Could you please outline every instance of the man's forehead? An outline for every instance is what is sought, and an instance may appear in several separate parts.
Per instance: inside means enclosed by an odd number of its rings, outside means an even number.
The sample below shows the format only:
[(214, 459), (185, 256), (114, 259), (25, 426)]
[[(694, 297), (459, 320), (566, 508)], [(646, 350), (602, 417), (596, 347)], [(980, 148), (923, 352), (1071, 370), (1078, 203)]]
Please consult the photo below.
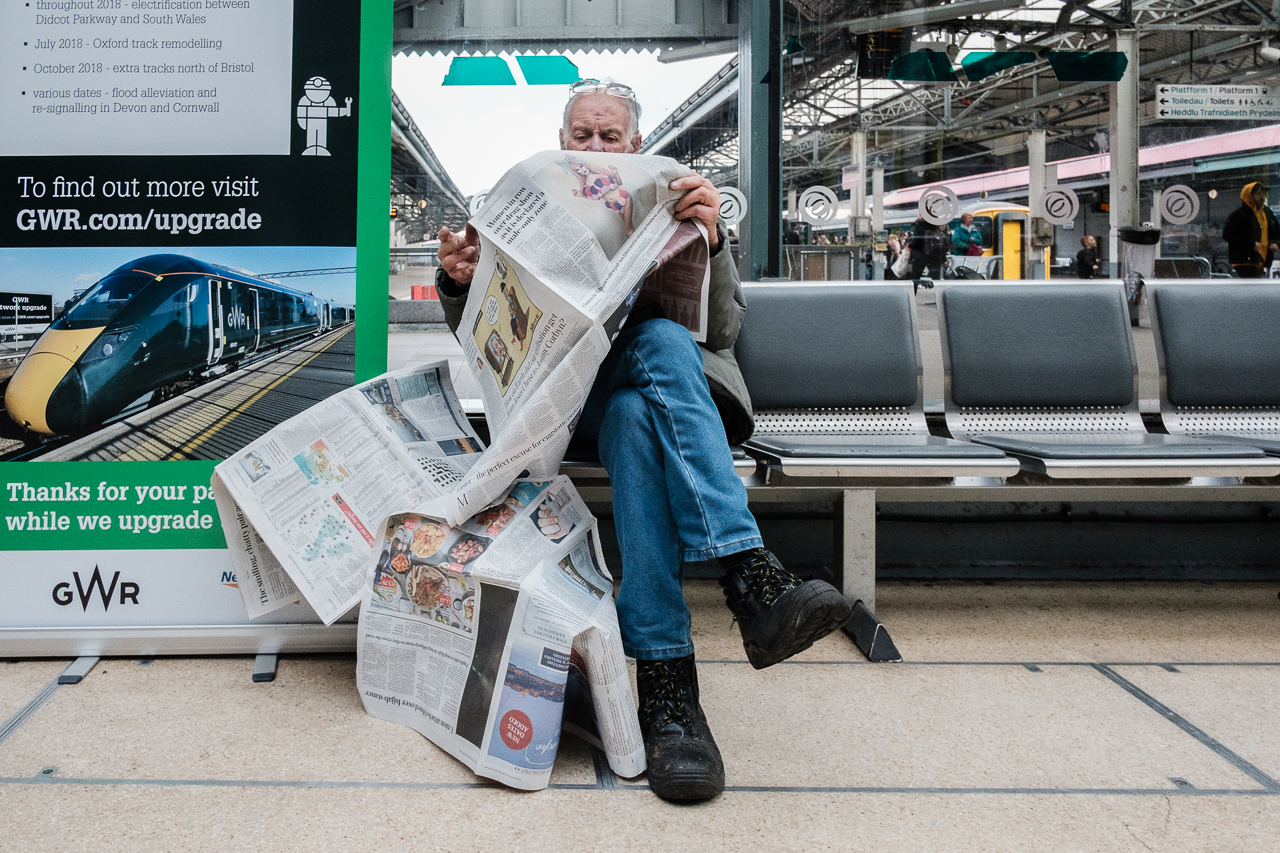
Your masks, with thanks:
[(612, 120), (621, 125), (629, 125), (630, 117), (629, 109), (622, 100), (606, 93), (597, 93), (580, 97), (572, 106), (569, 116), (571, 124), (584, 123), (594, 124), (602, 120)]

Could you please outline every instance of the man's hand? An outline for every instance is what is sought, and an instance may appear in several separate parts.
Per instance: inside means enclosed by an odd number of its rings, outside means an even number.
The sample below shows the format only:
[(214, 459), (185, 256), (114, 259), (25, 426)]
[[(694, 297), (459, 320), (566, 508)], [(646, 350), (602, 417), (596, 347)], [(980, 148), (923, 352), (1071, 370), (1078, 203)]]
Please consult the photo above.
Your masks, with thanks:
[(478, 233), (468, 222), (464, 234), (455, 234), (446, 227), (441, 227), (437, 235), (440, 241), (437, 255), (442, 267), (450, 278), (460, 286), (469, 287), (475, 273), (479, 252), (479, 240)]
[(678, 179), (669, 184), (672, 191), (684, 191), (684, 195), (680, 198), (675, 207), (674, 216), (677, 220), (697, 219), (702, 222), (708, 233), (710, 249), (713, 253), (718, 251), (720, 243), (716, 228), (720, 206), (720, 194), (709, 179), (695, 174)]

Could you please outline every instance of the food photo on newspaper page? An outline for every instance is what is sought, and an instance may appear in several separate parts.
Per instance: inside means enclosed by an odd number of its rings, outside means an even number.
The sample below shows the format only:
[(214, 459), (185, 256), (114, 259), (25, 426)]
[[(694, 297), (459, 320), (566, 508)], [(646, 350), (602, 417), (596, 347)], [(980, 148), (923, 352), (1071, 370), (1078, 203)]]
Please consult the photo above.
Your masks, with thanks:
[(667, 157), (544, 151), (509, 170), (472, 220), (481, 236), (478, 266), (457, 333), (468, 369), (480, 386), (491, 439), (486, 448), (463, 412), (444, 361), (395, 371), (359, 384), (276, 427), (216, 468), (214, 489), (247, 610), (254, 617), (290, 606), (312, 608), (327, 625), (359, 609), (357, 688), (369, 714), (414, 728), (481, 775), (524, 790), (546, 787), (563, 727), (600, 747), (615, 772), (628, 778), (645, 771), (644, 752), (612, 595), (614, 586), (600, 550), (595, 519), (559, 467), (601, 362), (632, 311), (674, 319), (700, 341), (707, 335), (709, 248), (702, 224), (674, 219), (670, 182), (690, 171)]

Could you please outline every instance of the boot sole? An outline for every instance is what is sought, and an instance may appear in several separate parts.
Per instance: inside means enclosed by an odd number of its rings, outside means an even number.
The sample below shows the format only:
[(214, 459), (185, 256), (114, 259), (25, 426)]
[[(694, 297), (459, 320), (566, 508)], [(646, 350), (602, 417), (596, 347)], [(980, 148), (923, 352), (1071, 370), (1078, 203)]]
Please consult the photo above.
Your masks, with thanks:
[(649, 786), (656, 795), (665, 800), (682, 801), (698, 801), (711, 799), (721, 794), (725, 788), (723, 775), (718, 776), (702, 773), (679, 773), (657, 780), (649, 777)]
[(785, 593), (775, 604), (770, 615), (771, 640), (763, 643), (744, 638), (744, 647), (751, 665), (757, 670), (766, 668), (789, 658), (809, 648), (817, 641), (845, 625), (852, 616), (852, 609), (839, 591), (826, 582), (813, 580)]

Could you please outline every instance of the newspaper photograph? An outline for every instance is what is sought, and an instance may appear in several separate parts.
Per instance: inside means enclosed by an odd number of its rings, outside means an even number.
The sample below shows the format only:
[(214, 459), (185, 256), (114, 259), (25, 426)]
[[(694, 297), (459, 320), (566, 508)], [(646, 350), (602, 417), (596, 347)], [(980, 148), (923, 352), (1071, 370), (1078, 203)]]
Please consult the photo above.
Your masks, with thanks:
[(630, 778), (645, 770), (642, 742), (612, 598), (612, 579), (599, 553), (595, 521), (565, 476), (544, 482), (520, 480), (501, 502), (457, 526), (414, 513), (391, 515), (381, 532), (377, 555), (370, 563), (359, 625), (357, 686), (368, 714), (412, 727), (479, 774), (519, 789), (534, 790), (547, 786), (564, 724), (602, 750), (616, 773)]

